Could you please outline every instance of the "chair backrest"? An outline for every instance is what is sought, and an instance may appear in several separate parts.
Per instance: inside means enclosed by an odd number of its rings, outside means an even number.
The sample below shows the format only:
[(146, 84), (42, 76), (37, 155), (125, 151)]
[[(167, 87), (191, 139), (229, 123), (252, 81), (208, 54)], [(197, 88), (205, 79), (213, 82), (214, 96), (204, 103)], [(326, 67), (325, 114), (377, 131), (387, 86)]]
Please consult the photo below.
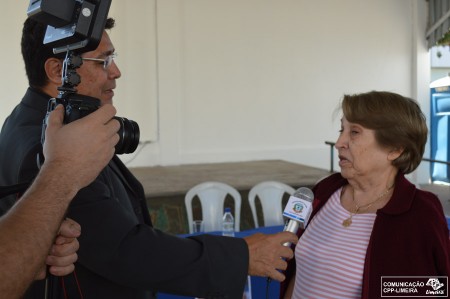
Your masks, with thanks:
[(294, 188), (286, 184), (280, 182), (274, 181), (266, 181), (258, 184), (253, 187), (249, 192), (248, 198), (254, 221), (256, 229), (259, 226), (255, 202), (257, 196), (261, 203), (263, 215), (264, 222), (264, 226), (269, 226), (280, 225), (284, 224), (284, 220), (282, 214), (283, 213), (282, 200), (285, 193), (291, 195), (295, 192)]
[(227, 184), (219, 182), (210, 181), (199, 184), (191, 188), (185, 195), (185, 206), (186, 208), (190, 234), (193, 230), (192, 225), (193, 220), (192, 201), (195, 196), (199, 198), (202, 210), (203, 226), (205, 232), (212, 231), (220, 231), (222, 228), (222, 219), (224, 212), (224, 203), (225, 199), (228, 194), (234, 199), (234, 210), (233, 214), (235, 221), (235, 231), (239, 231), (240, 225), (241, 196), (235, 188)]

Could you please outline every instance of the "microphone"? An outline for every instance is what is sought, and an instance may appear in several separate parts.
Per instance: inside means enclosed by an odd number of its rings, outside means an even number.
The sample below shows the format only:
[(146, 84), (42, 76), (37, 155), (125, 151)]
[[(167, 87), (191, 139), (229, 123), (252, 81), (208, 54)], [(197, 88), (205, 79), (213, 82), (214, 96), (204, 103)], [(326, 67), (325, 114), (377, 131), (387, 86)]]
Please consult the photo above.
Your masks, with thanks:
[[(296, 233), (299, 228), (305, 229), (311, 215), (312, 211), (312, 204), (314, 199), (314, 195), (311, 189), (305, 187), (301, 187), (295, 191), (293, 195), (291, 195), (284, 209), (283, 216), (290, 219), (283, 230), (288, 232)], [(282, 245), (287, 246), (291, 246), (290, 242), (287, 242)]]
[[(314, 199), (314, 195), (311, 189), (304, 187), (299, 187), (290, 197), (284, 209), (283, 216), (290, 219), (284, 228), (284, 231), (288, 231), (294, 233), (296, 233), (299, 227), (303, 229), (305, 228), (308, 222), (312, 212), (312, 203)], [(291, 242), (287, 242), (282, 245), (287, 247), (291, 247)], [(271, 278), (267, 278), (267, 285), (271, 283)]]

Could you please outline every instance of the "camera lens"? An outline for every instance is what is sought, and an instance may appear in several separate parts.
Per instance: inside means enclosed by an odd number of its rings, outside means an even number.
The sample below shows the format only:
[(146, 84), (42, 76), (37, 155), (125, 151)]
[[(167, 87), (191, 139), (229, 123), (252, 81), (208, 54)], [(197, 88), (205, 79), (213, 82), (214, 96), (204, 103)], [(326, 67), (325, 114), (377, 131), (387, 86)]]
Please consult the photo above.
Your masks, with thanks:
[(115, 152), (116, 154), (133, 153), (136, 149), (139, 143), (140, 134), (139, 125), (134, 121), (126, 119), (128, 118), (118, 117), (114, 117), (114, 119), (118, 120), (120, 124), (120, 128), (118, 132), (120, 138), (118, 142), (115, 147), (116, 151)]

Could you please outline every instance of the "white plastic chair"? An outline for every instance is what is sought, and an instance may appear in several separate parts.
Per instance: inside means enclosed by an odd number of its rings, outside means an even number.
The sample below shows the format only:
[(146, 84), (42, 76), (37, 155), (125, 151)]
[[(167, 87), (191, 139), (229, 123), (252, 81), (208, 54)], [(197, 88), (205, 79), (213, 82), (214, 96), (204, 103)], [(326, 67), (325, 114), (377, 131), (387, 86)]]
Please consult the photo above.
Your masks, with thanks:
[(234, 212), (232, 212), (235, 220), (235, 231), (239, 231), (240, 225), (241, 196), (237, 190), (233, 187), (224, 183), (211, 181), (201, 183), (191, 188), (185, 195), (185, 204), (189, 226), (189, 233), (193, 232), (192, 224), (193, 220), (192, 201), (195, 196), (199, 198), (202, 210), (203, 226), (205, 232), (214, 231), (220, 231), (222, 228), (222, 219), (224, 211), (224, 203), (225, 199), (228, 194), (234, 199)]
[(256, 229), (259, 227), (255, 202), (257, 196), (261, 203), (263, 215), (264, 226), (284, 225), (284, 220), (282, 214), (283, 213), (282, 200), (285, 193), (292, 195), (296, 190), (292, 187), (283, 183), (275, 181), (265, 181), (254, 186), (249, 192), (248, 198)]

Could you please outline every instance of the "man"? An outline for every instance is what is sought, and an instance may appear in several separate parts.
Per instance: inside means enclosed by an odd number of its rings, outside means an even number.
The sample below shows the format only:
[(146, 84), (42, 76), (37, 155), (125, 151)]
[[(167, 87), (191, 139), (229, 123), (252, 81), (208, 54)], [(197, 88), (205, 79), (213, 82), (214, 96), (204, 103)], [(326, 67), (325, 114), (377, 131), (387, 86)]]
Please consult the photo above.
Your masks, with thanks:
[[(293, 234), (286, 232), (271, 236), (259, 234), (242, 239), (206, 235), (184, 239), (166, 234), (152, 227), (142, 186), (116, 155), (91, 185), (79, 191), (69, 208), (68, 216), (78, 222), (84, 230), (80, 240), (79, 260), (76, 265), (76, 275), (65, 278), (64, 291), (71, 298), (85, 297), (98, 299), (107, 298), (153, 298), (156, 291), (211, 298), (240, 298), (242, 294), (247, 275), (267, 276), (279, 281), (284, 279), (284, 275), (277, 270), (286, 268), (286, 261), (282, 258), (292, 258), (293, 252), (288, 248), (281, 245), (286, 242), (297, 242)], [(49, 97), (56, 96), (56, 88), (61, 85), (62, 60), (54, 56), (49, 48), (41, 44), (46, 27), (28, 19), (24, 25), (22, 40), (22, 51), (30, 87), (23, 99), (5, 124), (0, 135), (0, 149), (8, 153), (0, 158), (0, 183), (18, 178), (32, 177), (37, 173), (28, 157), (34, 157), (38, 151), (39, 130)], [(121, 74), (114, 60), (115, 49), (106, 30), (96, 50), (82, 54), (83, 64), (77, 72), (81, 77), (78, 93), (101, 99), (102, 105), (112, 103), (116, 81)], [(105, 30), (114, 27), (114, 19), (107, 19)], [(24, 126), (31, 126), (35, 132), (31, 135)], [(11, 148), (14, 138), (18, 143)]]
[[(2, 298), (20, 298), (32, 281), (37, 276), (45, 262), (54, 265), (49, 269), (53, 274), (62, 275), (72, 272), (79, 243), (69, 240), (80, 235), (80, 226), (72, 220), (65, 221), (65, 225), (61, 225), (60, 234), (50, 251), (50, 246), (54, 240), (70, 201), (80, 189), (90, 183), (113, 156), (114, 146), (120, 137), (116, 134), (120, 126), (116, 120), (110, 121), (116, 110), (110, 105), (106, 105), (82, 120), (74, 122), (66, 126), (62, 126), (63, 118), (63, 110), (61, 105), (50, 114), (44, 149), (45, 161), (37, 177), (31, 186), (7, 214), (0, 218), (0, 293)], [(53, 254), (46, 258), (49, 251)]]

